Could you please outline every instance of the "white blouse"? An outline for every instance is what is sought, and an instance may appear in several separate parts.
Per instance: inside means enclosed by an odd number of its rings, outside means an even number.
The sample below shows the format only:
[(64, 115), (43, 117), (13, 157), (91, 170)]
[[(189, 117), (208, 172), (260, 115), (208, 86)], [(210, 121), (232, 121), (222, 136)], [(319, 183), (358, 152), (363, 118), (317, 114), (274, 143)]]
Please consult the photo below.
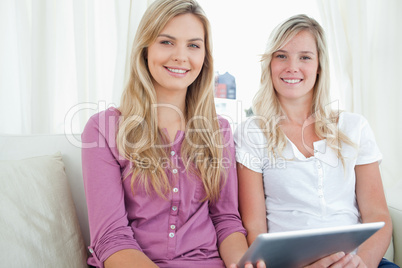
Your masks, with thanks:
[(338, 127), (345, 134), (357, 145), (358, 149), (342, 143), (342, 153), (345, 163), (345, 169), (333, 150), (326, 145), (326, 140), (314, 141), (314, 156), (306, 158), (289, 139), (282, 155), (272, 159), (267, 149), (266, 140), (262, 130), (257, 125), (257, 120), (253, 117), (240, 124), (234, 135), (236, 146), (236, 161), (256, 172), (262, 173), (264, 186), (268, 228), (269, 232), (287, 231), (355, 224), (361, 221), (355, 194), (355, 165), (361, 165), (381, 161), (382, 156), (375, 141), (374, 135), (366, 119), (361, 115), (344, 112), (340, 114)]

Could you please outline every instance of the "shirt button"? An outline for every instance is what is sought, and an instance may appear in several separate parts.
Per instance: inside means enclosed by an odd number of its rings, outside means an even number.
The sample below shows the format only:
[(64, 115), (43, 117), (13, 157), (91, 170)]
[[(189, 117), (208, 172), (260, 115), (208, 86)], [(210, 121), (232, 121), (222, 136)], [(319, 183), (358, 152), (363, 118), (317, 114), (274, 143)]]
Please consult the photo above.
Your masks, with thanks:
[(173, 230), (177, 227), (174, 225), (172, 225), (169, 227)]
[(319, 195), (319, 198), (323, 198), (323, 195)]
[(172, 172), (175, 174), (178, 172), (177, 169), (173, 169)]
[(170, 234), (169, 232), (169, 237), (172, 238), (176, 235), (175, 234), (171, 232)]
[(177, 210), (177, 206), (173, 206), (172, 209), (174, 211), (176, 211)]
[(173, 192), (176, 193), (179, 191), (178, 188), (173, 188)]
[(172, 157), (173, 156), (175, 155), (175, 151), (171, 151), (170, 153)]

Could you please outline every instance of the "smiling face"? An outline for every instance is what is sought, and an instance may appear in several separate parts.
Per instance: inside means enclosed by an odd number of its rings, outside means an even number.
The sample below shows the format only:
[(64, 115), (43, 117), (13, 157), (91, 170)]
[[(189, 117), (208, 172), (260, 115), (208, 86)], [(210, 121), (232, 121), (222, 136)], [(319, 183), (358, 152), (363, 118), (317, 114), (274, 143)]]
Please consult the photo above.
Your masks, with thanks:
[(160, 33), (154, 43), (149, 46), (147, 54), (148, 67), (152, 77), (153, 84), (157, 94), (165, 94), (169, 92), (186, 92), (187, 88), (198, 76), (203, 66), (205, 55), (205, 45), (204, 41), (205, 37), (204, 28), (200, 19), (191, 13), (176, 16), (169, 21)]
[(306, 99), (311, 100), (313, 96), (313, 89), (317, 78), (319, 63), (315, 37), (308, 31), (301, 31), (296, 35), (284, 46), (272, 55), (271, 66), (271, 74), (274, 87), (278, 97), (279, 101), (287, 100)]

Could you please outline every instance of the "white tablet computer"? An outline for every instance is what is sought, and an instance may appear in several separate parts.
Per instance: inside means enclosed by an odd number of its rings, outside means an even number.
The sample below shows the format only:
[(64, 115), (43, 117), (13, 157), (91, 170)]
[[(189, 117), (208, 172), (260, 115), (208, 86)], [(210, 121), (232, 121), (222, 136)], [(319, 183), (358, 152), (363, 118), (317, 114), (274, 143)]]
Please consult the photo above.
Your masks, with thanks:
[(268, 268), (284, 268), (303, 267), (331, 254), (342, 251), (348, 253), (354, 251), (359, 245), (384, 226), (384, 222), (377, 222), (373, 223), (368, 223), (344, 226), (336, 227), (295, 231), (260, 234), (252, 244), (238, 263), (238, 267), (244, 267), (245, 263), (250, 262), (255, 265), (258, 260), (264, 260)]

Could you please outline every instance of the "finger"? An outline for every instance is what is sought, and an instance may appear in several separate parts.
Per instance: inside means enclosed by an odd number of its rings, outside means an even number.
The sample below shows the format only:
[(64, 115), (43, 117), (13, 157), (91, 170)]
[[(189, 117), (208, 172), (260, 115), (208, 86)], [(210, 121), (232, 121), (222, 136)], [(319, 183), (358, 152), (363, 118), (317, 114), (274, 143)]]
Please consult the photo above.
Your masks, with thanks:
[(353, 255), (351, 254), (347, 254), (338, 261), (334, 263), (330, 266), (328, 267), (333, 268), (356, 268), (356, 266), (353, 262)]
[(253, 265), (251, 263), (247, 263), (247, 265), (246, 263), (244, 268), (253, 268)]
[(329, 267), (334, 264), (338, 262), (340, 260), (345, 256), (345, 253), (343, 252), (338, 252), (323, 258), (305, 267), (306, 268), (316, 268)]
[(265, 262), (263, 261), (258, 261), (257, 264), (257, 266), (255, 267), (260, 268), (266, 268)]
[(344, 256), (349, 258), (349, 260), (346, 265), (343, 266), (346, 268), (354, 268), (359, 267), (363, 268), (367, 266), (365, 265), (360, 257), (360, 256), (353, 254), (348, 254), (348, 256)]
[(358, 267), (360, 262), (360, 258), (359, 256), (354, 254), (349, 254), (351, 255), (351, 259), (348, 264), (347, 268), (349, 267), (352, 268), (356, 268)]

